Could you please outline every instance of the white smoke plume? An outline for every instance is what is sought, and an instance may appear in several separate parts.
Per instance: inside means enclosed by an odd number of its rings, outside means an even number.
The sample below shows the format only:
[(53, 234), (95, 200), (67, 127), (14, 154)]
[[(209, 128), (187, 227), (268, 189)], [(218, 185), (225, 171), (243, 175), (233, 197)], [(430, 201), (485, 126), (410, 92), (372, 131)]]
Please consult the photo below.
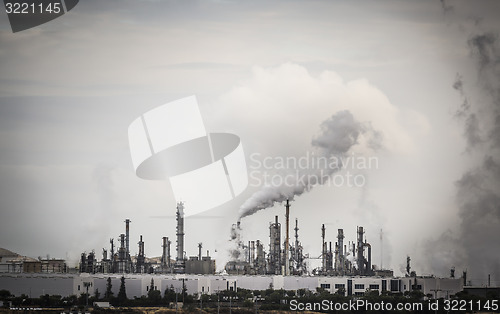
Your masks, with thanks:
[[(498, 284), (500, 280), (500, 245), (498, 241), (500, 237), (500, 161), (498, 157), (500, 152), (500, 44), (498, 38), (498, 33), (472, 30), (467, 42), (471, 57), (476, 64), (477, 76), (477, 82), (471, 78), (472, 84), (465, 84), (462, 75), (458, 74), (452, 87), (459, 92), (462, 102), (454, 115), (463, 123), (464, 129), (463, 133), (466, 144), (466, 153), (480, 158), (480, 162), (466, 170), (459, 180), (455, 182), (457, 193), (456, 202), (459, 209), (460, 226), (457, 234), (446, 231), (437, 240), (429, 240), (425, 245), (426, 255), (430, 257), (431, 266), (434, 271), (442, 273), (454, 265), (468, 270), (468, 279), (475, 285), (486, 283), (487, 278), (489, 273), (493, 284)], [(477, 88), (476, 93), (481, 96), (471, 97), (466, 92), (466, 86), (469, 90)], [(452, 12), (452, 7), (444, 13)]]
[[(382, 137), (380, 133), (374, 130), (369, 123), (361, 123), (356, 121), (350, 111), (345, 110), (337, 112), (321, 124), (321, 132), (317, 137), (313, 138), (311, 144), (314, 151), (320, 156), (328, 158), (333, 157), (338, 161), (341, 161), (343, 156), (346, 156), (350, 149), (358, 143), (361, 136), (366, 136), (368, 145), (373, 149), (377, 149), (381, 147)], [(282, 202), (288, 199), (292, 201), (295, 196), (299, 196), (305, 192), (310, 190), (316, 185), (324, 184), (333, 174), (342, 168), (342, 163), (338, 162), (335, 167), (327, 167), (320, 169), (312, 169), (302, 170), (294, 182), (275, 186), (264, 186), (243, 203), (240, 209), (240, 219), (258, 212), (259, 210), (271, 207), (278, 202)]]

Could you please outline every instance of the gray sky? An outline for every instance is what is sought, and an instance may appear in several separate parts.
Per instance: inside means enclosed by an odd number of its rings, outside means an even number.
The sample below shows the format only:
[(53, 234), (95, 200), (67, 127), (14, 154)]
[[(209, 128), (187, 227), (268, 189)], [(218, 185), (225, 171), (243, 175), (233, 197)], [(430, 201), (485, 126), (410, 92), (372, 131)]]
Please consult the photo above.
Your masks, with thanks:
[[(383, 264), (399, 274), (409, 253), (416, 272), (447, 276), (450, 267), (469, 268), (473, 279), (484, 280), (482, 270), (475, 277), (472, 260), (451, 254), (461, 245), (465, 221), (457, 196), (457, 182), (468, 171), (480, 166), (485, 156), (496, 151), (485, 145), (470, 152), (464, 133), (465, 120), (455, 117), (463, 98), (453, 86), (459, 72), (464, 82), (464, 91), (485, 130), (489, 124), (489, 100), (481, 82), (481, 70), (468, 39), (487, 32), (498, 35), (500, 5), (498, 1), (465, 2), (415, 1), (363, 1), (359, 2), (329, 1), (100, 1), (84, 0), (66, 15), (38, 27), (12, 34), (5, 12), (0, 17), (0, 246), (25, 255), (77, 258), (81, 252), (108, 247), (108, 241), (124, 231), (124, 218), (131, 218), (132, 253), (136, 254), (139, 235), (143, 234), (147, 256), (160, 256), (162, 235), (175, 239), (175, 201), (168, 182), (142, 180), (134, 175), (128, 146), (127, 127), (136, 117), (150, 109), (182, 97), (196, 94), (207, 130), (228, 132), (240, 135), (249, 165), (250, 155), (299, 157), (311, 150), (311, 141), (320, 131), (320, 124), (340, 110), (349, 110), (357, 121), (369, 124), (383, 135), (382, 148), (373, 151), (363, 140), (352, 150), (357, 156), (378, 157), (379, 168), (362, 171), (368, 182), (363, 188), (321, 186), (295, 199), (290, 216), (299, 218), (300, 238), (310, 256), (320, 256), (322, 222), (326, 224), (328, 241), (335, 241), (336, 228), (344, 228), (347, 240), (355, 240), (356, 225), (365, 226), (367, 240), (372, 243), (374, 264), (381, 264), (379, 230), (385, 231)], [(198, 241), (216, 257), (220, 269), (226, 260), (230, 226), (238, 218), (238, 209), (257, 188), (249, 187), (242, 195), (220, 207), (203, 214), (217, 218), (195, 217), (186, 219), (186, 254), (196, 255)], [(259, 239), (268, 244), (268, 224), (277, 213), (284, 221), (284, 209), (279, 205), (243, 219), (243, 237), (247, 240)], [(498, 243), (488, 269), (500, 283)], [(497, 209), (489, 223), (497, 229), (500, 214)], [(442, 240), (444, 235), (454, 239), (451, 243)], [(499, 48), (497, 40), (490, 46)]]

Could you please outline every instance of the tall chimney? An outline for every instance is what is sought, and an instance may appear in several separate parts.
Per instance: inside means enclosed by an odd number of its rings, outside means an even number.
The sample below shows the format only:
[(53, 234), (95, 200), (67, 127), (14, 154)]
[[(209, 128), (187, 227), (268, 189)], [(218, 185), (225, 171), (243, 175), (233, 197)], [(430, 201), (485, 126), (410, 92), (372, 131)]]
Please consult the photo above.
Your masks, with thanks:
[(363, 233), (364, 235), (363, 227), (359, 226), (357, 231), (358, 235), (357, 240), (357, 261), (358, 271), (360, 275), (364, 275), (365, 273), (364, 265), (363, 246)]
[(171, 268), (171, 252), (170, 254), (171, 246), (171, 242), (168, 238), (167, 236), (166, 240), (167, 238), (167, 267), (170, 268)]
[(372, 270), (372, 264), (371, 249), (371, 245), (369, 243), (365, 243), (365, 247), (366, 245), (368, 248), (368, 259), (367, 263), (366, 272), (367, 275), (371, 274)]
[(407, 256), (407, 264), (406, 268), (407, 276), (410, 276), (411, 274), (411, 269), (410, 262), (411, 260), (410, 256)]
[(326, 225), (322, 224), (322, 229), (321, 227), (322, 235), (322, 271), (325, 272), (326, 270), (326, 252), (325, 243), (326, 245), (325, 238), (325, 226)]
[(286, 205), (286, 231), (285, 250), (285, 273), (284, 275), (288, 276), (290, 272), (289, 259), (289, 212), (290, 206), (289, 201), (287, 198)]
[(123, 248), (121, 249), (125, 248), (125, 236), (122, 232), (122, 234), (120, 234), (120, 248)]
[(113, 261), (114, 253), (114, 239), (112, 238), (110, 238), (111, 250), (111, 258)]
[(343, 240), (344, 238), (343, 229), (338, 229), (338, 237), (337, 235), (339, 249), (339, 253), (342, 257), (344, 255), (343, 248), (344, 247)]
[(254, 266), (255, 258), (255, 241), (251, 241), (250, 244), (250, 265), (253, 266)]
[(198, 258), (201, 262), (202, 258), (202, 243), (200, 243), (202, 242), (198, 243), (198, 247), (199, 251)]
[(126, 225), (126, 231), (125, 235), (126, 249), (127, 259), (129, 255), (130, 257), (129, 242), (130, 238), (129, 231), (129, 225), (131, 221), (130, 219), (126, 219), (125, 221)]
[(182, 202), (179, 202), (177, 206), (177, 211), (176, 215), (177, 221), (177, 253), (176, 262), (182, 262), (184, 259), (184, 227), (184, 213), (183, 211), (184, 207)]
[(338, 258), (339, 265), (337, 265), (337, 271), (341, 271), (343, 275), (344, 267), (344, 247), (343, 240), (344, 238), (343, 229), (338, 229), (338, 237), (337, 235), (338, 243), (338, 248), (339, 260)]
[(162, 240), (163, 240), (162, 243), (162, 267), (165, 268), (166, 268), (167, 264), (167, 237), (163, 237)]
[(138, 244), (139, 246), (139, 251), (138, 255), (140, 256), (144, 256), (144, 244), (142, 235), (140, 235), (140, 240)]
[(296, 262), (299, 262), (299, 248), (298, 231), (299, 231), (298, 224), (298, 220), (296, 217), (296, 225), (294, 229), (295, 231), (295, 255), (294, 260), (295, 258)]

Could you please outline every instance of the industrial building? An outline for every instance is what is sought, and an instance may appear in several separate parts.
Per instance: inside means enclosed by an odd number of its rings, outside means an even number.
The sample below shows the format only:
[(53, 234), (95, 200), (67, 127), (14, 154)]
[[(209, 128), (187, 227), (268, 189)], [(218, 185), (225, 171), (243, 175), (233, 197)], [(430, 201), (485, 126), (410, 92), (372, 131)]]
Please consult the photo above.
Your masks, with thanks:
[(299, 234), (298, 219), (295, 220), (295, 241), (290, 243), (289, 228), (290, 203), (288, 199), (285, 204), (285, 239), (282, 243), (281, 223), (276, 215), (275, 221), (269, 224), (269, 247), (267, 258), (260, 240), (243, 243), (240, 238), (240, 222), (232, 226), (232, 239), (236, 241), (239, 253), (233, 255), (233, 259), (226, 264), (225, 269), (228, 274), (267, 275), (303, 275), (310, 274), (328, 276), (372, 276), (376, 274), (380, 276), (392, 276), (392, 271), (379, 269), (375, 270), (372, 264), (371, 251), (371, 245), (366, 241), (364, 227), (357, 227), (357, 240), (344, 245), (344, 229), (338, 229), (337, 240), (332, 249), (332, 242), (326, 242), (326, 229), (324, 223), (321, 228), (321, 268), (308, 270), (306, 262), (310, 257), (303, 252), (303, 248), (299, 240)]
[(147, 274), (156, 273), (197, 274), (215, 274), (215, 260), (212, 260), (207, 251), (207, 256), (202, 256), (201, 251), (201, 242), (199, 245), (199, 255), (187, 259), (184, 250), (184, 204), (180, 201), (177, 205), (176, 218), (177, 223), (176, 228), (176, 256), (175, 260), (171, 260), (171, 242), (168, 237), (162, 237), (162, 255), (159, 259), (146, 257), (145, 248), (145, 243), (141, 234), (138, 243), (138, 254), (131, 257), (129, 244), (130, 242), (130, 219), (125, 219), (125, 233), (120, 234), (120, 246), (115, 253), (114, 239), (110, 239), (110, 255), (108, 258), (108, 251), (103, 248), (102, 253), (102, 260), (98, 260), (94, 251), (87, 254), (85, 252), (81, 254), (81, 258), (79, 266), (79, 272), (92, 274), (99, 273), (126, 273)]
[(0, 248), (0, 273), (66, 273), (68, 270), (65, 260), (46, 257), (45, 259), (40, 257), (36, 259), (18, 254), (2, 248)]
[[(180, 292), (184, 286), (189, 294), (211, 294), (226, 290), (236, 290), (241, 288), (250, 290), (281, 289), (288, 291), (303, 289), (315, 292), (318, 287), (333, 293), (340, 293), (347, 296), (352, 295), (361, 295), (368, 291), (400, 293), (415, 290), (420, 290), (426, 295), (430, 295), (436, 298), (447, 298), (463, 290), (463, 280), (459, 278), (411, 277), (398, 277), (394, 278), (349, 276), (299, 276), (265, 275), (250, 276), (238, 275), (198, 275), (176, 274), (124, 274), (127, 294), (129, 298), (146, 295), (153, 279), (155, 289), (164, 294), (166, 289), (171, 288)], [(45, 294), (67, 296), (85, 293), (94, 294), (95, 290), (105, 291), (107, 278), (111, 278), (113, 292), (117, 295), (122, 274), (43, 274), (10, 273), (0, 275), (0, 286), (16, 295), (24, 294), (33, 297), (38, 297)]]
[(420, 277), (410, 268), (410, 258), (408, 257), (405, 277), (393, 277), (392, 270), (377, 269), (372, 265), (371, 246), (366, 240), (364, 228), (358, 225), (356, 241), (345, 241), (344, 229), (337, 229), (335, 243), (327, 242), (325, 225), (321, 225), (321, 252), (317, 258), (321, 260), (321, 267), (309, 270), (306, 261), (312, 257), (305, 253), (299, 238), (299, 221), (295, 218), (294, 240), (290, 242), (290, 201), (285, 202), (285, 228), (284, 233), (278, 215), (269, 225), (269, 240), (267, 254), (264, 242), (259, 240), (243, 242), (240, 236), (240, 222), (233, 225), (231, 238), (237, 246), (232, 259), (226, 264), (223, 272), (215, 275), (216, 266), (208, 251), (204, 257), (202, 253), (203, 244), (198, 242), (198, 255), (187, 258), (184, 251), (184, 205), (181, 201), (176, 207), (176, 259), (171, 258), (171, 242), (167, 236), (162, 237), (162, 256), (155, 258), (146, 257), (145, 242), (141, 234), (138, 240), (138, 253), (132, 257), (130, 253), (130, 219), (125, 219), (125, 233), (120, 234), (119, 247), (115, 249), (114, 240), (110, 239), (110, 251), (103, 249), (101, 260), (97, 258), (95, 252), (82, 253), (77, 274), (68, 274), (63, 260), (38, 260), (26, 258), (5, 250), (0, 258), (0, 286), (16, 295), (27, 294), (36, 297), (45, 294), (57, 294), (62, 296), (77, 295), (87, 292), (93, 294), (94, 290), (105, 291), (106, 279), (111, 278), (114, 292), (118, 294), (119, 280), (123, 275), (126, 280), (127, 295), (132, 298), (146, 295), (153, 279), (155, 288), (163, 293), (168, 288), (180, 289), (184, 286), (189, 294), (210, 294), (225, 290), (234, 290), (241, 288), (252, 290), (278, 289), (291, 290), (306, 289), (312, 291), (319, 289), (348, 296), (361, 295), (369, 291), (401, 293), (417, 290), (437, 298), (450, 296), (462, 290), (466, 282), (466, 273), (460, 278), (455, 278), (453, 269), (450, 278)]

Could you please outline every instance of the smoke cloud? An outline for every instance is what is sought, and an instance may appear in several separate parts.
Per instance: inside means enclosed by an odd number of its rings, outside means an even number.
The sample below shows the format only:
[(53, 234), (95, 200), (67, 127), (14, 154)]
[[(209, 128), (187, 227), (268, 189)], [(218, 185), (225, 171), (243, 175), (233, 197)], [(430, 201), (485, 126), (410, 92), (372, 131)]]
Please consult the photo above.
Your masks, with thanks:
[(453, 85), (453, 88), (458, 91), (462, 99), (462, 103), (458, 109), (456, 110), (455, 117), (464, 121), (464, 135), (467, 141), (467, 151), (469, 151), (474, 148), (475, 148), (477, 144), (482, 143), (480, 132), (479, 123), (477, 116), (471, 109), (468, 98), (465, 93), (464, 88), (464, 84), (462, 76), (458, 73), (456, 79)]
[[(464, 270), (468, 269), (468, 278), (474, 285), (485, 284), (489, 273), (493, 282), (500, 282), (500, 245), (498, 241), (500, 237), (500, 164), (499, 156), (500, 140), (500, 55), (498, 38), (497, 34), (486, 32), (470, 36), (467, 42), (471, 56), (476, 66), (477, 74), (477, 84), (470, 86), (466, 84), (462, 76), (458, 74), (452, 86), (460, 94), (462, 101), (454, 116), (463, 124), (463, 133), (466, 143), (466, 151), (470, 156), (477, 157), (478, 163), (467, 170), (455, 184), (456, 188), (456, 201), (460, 223), (458, 233), (454, 234), (448, 230), (437, 239), (428, 241), (425, 245), (433, 270), (441, 272), (449, 269), (457, 262)], [(479, 96), (472, 97), (465, 91), (478, 87), (474, 94)]]
[(500, 145), (500, 56), (497, 36), (491, 33), (485, 33), (471, 37), (468, 44), (478, 69), (478, 81), (486, 96), (485, 100), (477, 102), (477, 112), (482, 115), (481, 123), (485, 131), (485, 136), (482, 138), (477, 135), (478, 129), (471, 127), (470, 118), (474, 113), (469, 113), (465, 123), (465, 135), (469, 151), (474, 148), (478, 151), (474, 152), (483, 156), (481, 164), (465, 173), (456, 183), (457, 191), (457, 202), (460, 209), (461, 227), (461, 242), (464, 246), (466, 257), (466, 263), (471, 269), (473, 278), (484, 279), (489, 272), (498, 280), (500, 276), (500, 245), (497, 240), (500, 236), (500, 183), (500, 165), (498, 157)]
[[(343, 110), (338, 112), (320, 124), (320, 135), (312, 139), (311, 145), (313, 150), (320, 156), (328, 158), (333, 157), (339, 160), (348, 153), (351, 148), (357, 144), (360, 137), (365, 136), (368, 138), (367, 143), (370, 148), (377, 149), (381, 147), (382, 138), (381, 134), (373, 129), (370, 124), (362, 123), (355, 120), (353, 115), (347, 110)], [(332, 174), (340, 170), (343, 166), (340, 161), (336, 167), (326, 167), (321, 169), (303, 170), (297, 180), (291, 184), (285, 184), (278, 186), (265, 186), (255, 193), (248, 199), (244, 202), (240, 208), (240, 219), (253, 214), (263, 209), (271, 207), (278, 202), (282, 202), (288, 199), (292, 201), (295, 196), (299, 196), (305, 192), (310, 190), (317, 184), (322, 185), (330, 178)], [(304, 180), (304, 178), (315, 178), (315, 180)]]
[(453, 11), (453, 6), (452, 6), (448, 4), (447, 4), (445, 0), (440, 0), (443, 11), (443, 14), (447, 14)]

